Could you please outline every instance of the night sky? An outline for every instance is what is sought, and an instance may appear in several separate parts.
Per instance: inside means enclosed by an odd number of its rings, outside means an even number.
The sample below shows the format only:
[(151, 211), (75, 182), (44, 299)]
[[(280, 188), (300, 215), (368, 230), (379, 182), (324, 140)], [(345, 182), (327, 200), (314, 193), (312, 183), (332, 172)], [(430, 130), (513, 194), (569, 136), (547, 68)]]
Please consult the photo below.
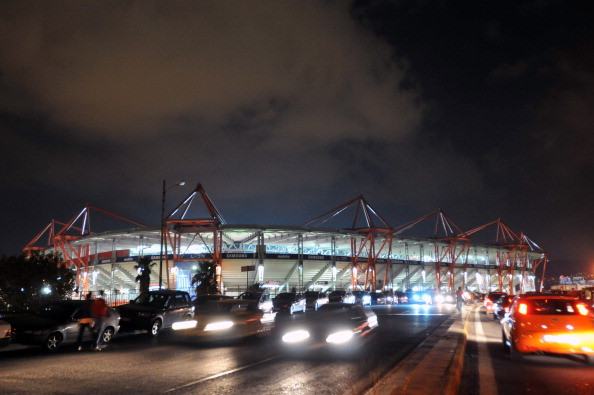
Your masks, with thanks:
[[(594, 51), (593, 10), (588, 2), (545, 1), (473, 2), (409, 1), (140, 1), (0, 1), (0, 79), (1, 185), (0, 254), (15, 255), (52, 219), (67, 222), (87, 203), (155, 226), (159, 223), (162, 182), (188, 181), (185, 187), (168, 191), (168, 211), (201, 182), (229, 224), (299, 225), (361, 194), (394, 228), (440, 208), (465, 231), (500, 218), (518, 234), (521, 230), (550, 253), (552, 273), (594, 269), (594, 188), (593, 135)], [(495, 239), (494, 229), (485, 237)]]

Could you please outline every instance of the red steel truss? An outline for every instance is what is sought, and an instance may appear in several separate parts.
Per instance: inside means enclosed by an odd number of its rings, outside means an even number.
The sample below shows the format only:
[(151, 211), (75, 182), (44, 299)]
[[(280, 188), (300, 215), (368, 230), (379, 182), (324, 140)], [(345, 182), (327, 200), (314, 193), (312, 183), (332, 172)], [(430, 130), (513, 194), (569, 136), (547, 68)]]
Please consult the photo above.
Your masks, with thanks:
[[(42, 251), (53, 247), (54, 253), (61, 253), (63, 260), (63, 264), (68, 265), (72, 264), (77, 268), (76, 287), (86, 293), (88, 289), (88, 269), (90, 258), (90, 244), (83, 244), (73, 247), (72, 242), (79, 240), (86, 236), (94, 234), (91, 229), (91, 212), (95, 211), (142, 228), (147, 226), (136, 221), (88, 204), (67, 223), (63, 223), (53, 220), (33, 239), (31, 240), (23, 250), (26, 253), (31, 253), (35, 251)], [(35, 246), (42, 237), (47, 234), (47, 246)], [(57, 231), (56, 225), (60, 225), (62, 227)]]
[[(390, 260), (392, 247), (393, 229), (370, 205), (362, 195), (361, 195), (319, 216), (308, 221), (301, 226), (306, 227), (310, 226), (318, 227), (334, 218), (349, 208), (354, 209), (354, 215), (352, 224), (350, 229), (355, 230), (366, 237), (362, 239), (351, 238), (351, 254), (352, 274), (351, 281), (353, 290), (359, 289), (359, 279), (364, 276), (363, 290), (369, 290), (374, 291), (376, 288), (376, 263), (379, 256), (383, 253), (387, 254), (387, 263), (386, 268), (390, 267)], [(386, 287), (388, 276), (388, 269), (386, 269), (384, 276), (383, 287)], [(376, 241), (377, 237), (384, 240), (378, 248)], [(368, 256), (365, 262), (360, 262), (360, 258), (364, 255)], [(378, 227), (376, 224), (374, 218), (379, 221)], [(357, 225), (363, 221), (362, 227)]]
[[(395, 229), (394, 234), (397, 235), (412, 228), (417, 225), (435, 217), (435, 221), (434, 232), (432, 237), (437, 241), (448, 243), (444, 246), (440, 246), (437, 242), (435, 245), (435, 265), (436, 291), (441, 293), (441, 282), (443, 273), (446, 269), (447, 264), (448, 288), (449, 292), (453, 292), (455, 288), (454, 267), (464, 252), (464, 273), (467, 268), (468, 251), (471, 241), (468, 234), (462, 231), (440, 208), (434, 211)], [(463, 276), (462, 283), (462, 288), (465, 289), (465, 276)]]
[[(536, 260), (534, 270), (544, 261), (546, 267), (547, 254), (535, 243), (522, 233), (518, 234), (511, 230), (500, 218), (496, 220), (466, 232), (467, 235), (471, 235), (490, 227), (495, 227), (496, 231), (495, 240), (489, 243), (498, 247), (506, 248), (506, 252), (497, 251), (496, 256), (498, 287), (499, 291), (503, 291), (504, 277), (506, 277), (508, 282), (509, 293), (513, 294), (515, 290), (513, 286), (513, 276), (519, 263), (521, 268), (522, 278), (520, 282), (520, 293), (523, 293), (524, 278), (528, 262), (528, 252), (538, 250), (544, 253), (543, 258)], [(543, 271), (543, 280), (544, 278), (544, 269)]]
[[(181, 239), (183, 234), (194, 234), (193, 240), (198, 240), (209, 250), (211, 257), (203, 260), (211, 260), (215, 263), (217, 283), (220, 289), (222, 282), (222, 269), (221, 265), (222, 261), (222, 235), (219, 229), (221, 225), (227, 224), (226, 222), (214, 205), (201, 184), (198, 184), (196, 188), (179, 204), (166, 217), (164, 222), (163, 231), (165, 235), (165, 250), (167, 287), (170, 288), (168, 249), (169, 244), (173, 252), (173, 267), (178, 262), (183, 261), (181, 249)], [(209, 217), (205, 218), (189, 218), (191, 208), (196, 199), (200, 200), (208, 212)], [(202, 236), (203, 231), (212, 233), (212, 250)], [(175, 229), (175, 232), (170, 232), (169, 224)]]

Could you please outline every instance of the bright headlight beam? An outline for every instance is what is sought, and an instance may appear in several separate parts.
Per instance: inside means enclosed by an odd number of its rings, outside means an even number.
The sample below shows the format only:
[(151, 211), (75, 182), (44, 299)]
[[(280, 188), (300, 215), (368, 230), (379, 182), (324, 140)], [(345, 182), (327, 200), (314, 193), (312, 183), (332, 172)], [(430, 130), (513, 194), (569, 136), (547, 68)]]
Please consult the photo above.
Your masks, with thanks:
[(211, 331), (222, 330), (227, 329), (233, 326), (233, 322), (231, 321), (219, 321), (221, 322), (216, 322), (210, 323), (206, 325), (204, 331)]
[(197, 321), (195, 320), (190, 320), (186, 321), (174, 322), (172, 325), (172, 329), (177, 330), (187, 329), (196, 327), (197, 325)]
[(282, 341), (286, 343), (295, 343), (303, 341), (309, 338), (310, 336), (309, 332), (306, 330), (295, 330), (297, 331), (293, 331), (289, 332), (282, 336)]
[(331, 334), (326, 338), (326, 342), (328, 343), (339, 344), (343, 344), (351, 340), (353, 336), (353, 332), (350, 330), (342, 330), (344, 331), (339, 331)]

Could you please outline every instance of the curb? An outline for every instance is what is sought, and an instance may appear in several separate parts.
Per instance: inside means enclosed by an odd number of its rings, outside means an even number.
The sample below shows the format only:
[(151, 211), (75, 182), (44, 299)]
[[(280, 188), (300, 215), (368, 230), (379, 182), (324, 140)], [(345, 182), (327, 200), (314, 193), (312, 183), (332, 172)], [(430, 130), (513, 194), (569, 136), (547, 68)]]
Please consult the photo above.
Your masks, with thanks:
[(460, 385), (467, 341), (469, 309), (457, 317), (448, 320), (424, 341), (409, 355), (382, 378), (379, 382), (366, 392), (366, 395), (387, 394), (421, 394), (434, 393), (438, 389), (442, 389), (442, 394), (456, 395)]

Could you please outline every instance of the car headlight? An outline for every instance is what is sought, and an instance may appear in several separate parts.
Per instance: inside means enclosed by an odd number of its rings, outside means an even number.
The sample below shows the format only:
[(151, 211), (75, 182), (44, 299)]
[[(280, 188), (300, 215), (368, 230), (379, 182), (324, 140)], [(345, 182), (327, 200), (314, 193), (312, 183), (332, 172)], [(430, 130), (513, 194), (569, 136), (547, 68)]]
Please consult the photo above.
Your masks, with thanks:
[(289, 332), (282, 336), (282, 341), (286, 343), (295, 343), (303, 341), (309, 338), (310, 337), (310, 333), (306, 330), (297, 330)]
[(445, 299), (443, 295), (436, 295), (435, 297), (435, 301), (438, 303), (444, 303), (445, 301)]
[(204, 329), (206, 331), (211, 331), (222, 330), (227, 329), (233, 326), (233, 322), (231, 321), (218, 321), (220, 322), (215, 322), (207, 324)]
[(447, 295), (445, 299), (446, 302), (448, 303), (452, 303), (454, 302), (454, 298), (450, 295)]
[(421, 299), (421, 298), (418, 294), (414, 294), (413, 296), (413, 300), (418, 301), (422, 300)]
[(185, 329), (194, 328), (198, 325), (196, 320), (186, 320), (188, 321), (184, 321), (174, 322), (172, 325), (172, 329), (177, 330), (181, 330)]
[(343, 344), (351, 340), (353, 336), (353, 332), (350, 330), (343, 330), (331, 334), (326, 338), (326, 342), (328, 343), (339, 344)]

